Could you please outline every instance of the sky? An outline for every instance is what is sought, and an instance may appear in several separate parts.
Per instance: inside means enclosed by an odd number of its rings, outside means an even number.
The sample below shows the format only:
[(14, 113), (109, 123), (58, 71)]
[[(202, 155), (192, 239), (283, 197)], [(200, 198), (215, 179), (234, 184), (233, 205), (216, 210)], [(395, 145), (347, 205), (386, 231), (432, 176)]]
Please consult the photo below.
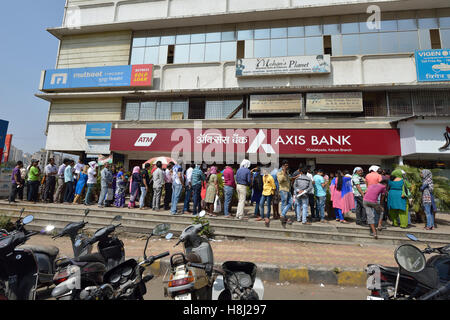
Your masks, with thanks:
[(55, 69), (59, 40), (46, 31), (47, 27), (61, 27), (64, 12), (65, 0), (15, 0), (13, 1), (2, 1), (0, 13), (0, 119), (9, 121), (8, 134), (13, 134), (12, 145), (28, 153), (34, 153), (45, 147), (46, 138), (45, 133), (46, 124), (50, 103), (34, 96), (38, 91), (41, 70)]

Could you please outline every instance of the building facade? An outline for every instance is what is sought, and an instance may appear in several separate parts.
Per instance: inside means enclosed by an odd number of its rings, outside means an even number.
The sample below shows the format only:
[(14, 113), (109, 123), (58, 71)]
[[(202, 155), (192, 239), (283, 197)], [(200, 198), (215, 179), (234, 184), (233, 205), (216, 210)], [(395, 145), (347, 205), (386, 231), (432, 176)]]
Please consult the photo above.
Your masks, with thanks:
[[(289, 159), (294, 164), (301, 163), (329, 169), (376, 164), (387, 166), (396, 163), (420, 162), (449, 167), (450, 151), (445, 145), (450, 116), (450, 3), (446, 0), (417, 1), (319, 0), (179, 0), (137, 1), (67, 0), (63, 26), (47, 30), (61, 41), (55, 67), (42, 72), (39, 97), (50, 102), (46, 150), (73, 154), (89, 158), (112, 153), (115, 161), (131, 167), (156, 156), (170, 156), (190, 161), (239, 163), (244, 156), (260, 162)], [(439, 148), (420, 148), (428, 143)], [(427, 128), (442, 132), (430, 135)]]

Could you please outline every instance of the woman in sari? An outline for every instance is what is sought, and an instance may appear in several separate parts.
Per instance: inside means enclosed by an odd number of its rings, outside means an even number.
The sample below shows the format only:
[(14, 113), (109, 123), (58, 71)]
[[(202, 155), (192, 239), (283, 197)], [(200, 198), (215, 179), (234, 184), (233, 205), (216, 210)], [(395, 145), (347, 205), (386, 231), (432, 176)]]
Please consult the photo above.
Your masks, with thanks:
[(211, 168), (207, 186), (206, 191), (205, 201), (209, 216), (216, 217), (217, 215), (213, 213), (214, 202), (215, 200), (216, 195), (218, 195), (218, 187), (217, 168), (213, 165)]
[(405, 229), (408, 225), (408, 202), (404, 190), (407, 186), (403, 178), (403, 174), (401, 170), (397, 169), (391, 173), (391, 180), (389, 181), (388, 204), (389, 215), (394, 227), (399, 227), (398, 220), (400, 220), (400, 227)]
[(128, 206), (128, 208), (134, 208), (135, 206), (135, 202), (138, 197), (140, 189), (140, 185), (142, 182), (142, 177), (140, 173), (140, 168), (136, 165), (133, 170), (132, 176), (130, 180), (130, 200)]
[(421, 171), (422, 182), (422, 186), (419, 188), (422, 192), (422, 203), (426, 215), (427, 223), (425, 227), (426, 230), (433, 230), (435, 226), (434, 225), (434, 218), (432, 210), (433, 194), (434, 187), (432, 178), (432, 174), (430, 170), (425, 169)]
[(117, 172), (116, 181), (115, 198), (114, 205), (119, 208), (123, 208), (125, 205), (125, 200), (126, 190), (127, 180), (125, 176), (123, 168), (120, 168), (118, 174)]
[(332, 200), (334, 211), (335, 209), (336, 221), (343, 223), (348, 223), (344, 218), (344, 214), (352, 210), (355, 206), (353, 191), (351, 183), (351, 178), (344, 176), (341, 171), (337, 171), (336, 176), (332, 181), (330, 186), (331, 202)]
[(81, 200), (81, 196), (86, 185), (88, 178), (88, 174), (87, 174), (89, 167), (88, 165), (85, 165), (83, 171), (81, 172), (80, 173), (78, 181), (76, 185), (75, 193), (75, 197), (73, 203), (74, 204), (80, 204)]

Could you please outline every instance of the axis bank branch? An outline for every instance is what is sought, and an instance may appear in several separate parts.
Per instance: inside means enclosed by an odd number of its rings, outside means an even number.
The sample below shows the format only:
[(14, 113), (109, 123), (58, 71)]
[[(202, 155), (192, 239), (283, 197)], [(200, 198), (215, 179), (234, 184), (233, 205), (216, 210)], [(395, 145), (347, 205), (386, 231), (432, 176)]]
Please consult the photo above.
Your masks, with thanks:
[(282, 159), (289, 159), (292, 167), (301, 163), (317, 167), (323, 167), (331, 169), (351, 167), (355, 165), (385, 164), (395, 161), (401, 155), (400, 142), (400, 135), (398, 129), (261, 129), (257, 128), (239, 129), (205, 129), (194, 127), (195, 128), (127, 129), (112, 129), (110, 150), (114, 152), (125, 155), (131, 166), (154, 156), (169, 156), (177, 160), (182, 159), (184, 163), (205, 161), (210, 164), (239, 164), (243, 158), (249, 159), (254, 163), (273, 164), (277, 166)]

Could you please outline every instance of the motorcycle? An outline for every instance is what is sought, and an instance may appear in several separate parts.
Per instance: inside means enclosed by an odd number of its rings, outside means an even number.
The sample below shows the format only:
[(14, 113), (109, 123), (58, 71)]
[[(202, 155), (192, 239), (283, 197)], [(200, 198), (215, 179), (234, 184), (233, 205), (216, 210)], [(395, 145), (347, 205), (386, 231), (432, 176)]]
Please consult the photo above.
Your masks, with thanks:
[(54, 262), (60, 250), (55, 247), (49, 247), (29, 245), (23, 245), (33, 236), (39, 234), (44, 234), (52, 232), (55, 226), (49, 226), (40, 232), (33, 232), (25, 230), (25, 226), (33, 221), (34, 217), (31, 215), (21, 218), (24, 209), (22, 209), (20, 218), (16, 221), (16, 230), (4, 235), (0, 240), (0, 300), (36, 300), (36, 292), (39, 288), (52, 285)]
[[(367, 267), (366, 271), (368, 275), (367, 288), (371, 291), (371, 295), (366, 298), (370, 300), (412, 299), (420, 299), (423, 297), (427, 299), (434, 298), (449, 299), (450, 295), (443, 288), (447, 287), (450, 280), (450, 245), (437, 248), (432, 248), (428, 245), (423, 251), (411, 244), (405, 244), (398, 247), (395, 252), (394, 256), (399, 267), (388, 267), (372, 264)], [(413, 234), (407, 234), (408, 238), (413, 241), (420, 241)], [(424, 254), (433, 254), (438, 253), (427, 260)]]
[(59, 261), (59, 268), (53, 280), (57, 285), (52, 292), (52, 296), (59, 300), (67, 300), (78, 299), (82, 289), (91, 286), (97, 286), (103, 282), (103, 275), (108, 271), (125, 261), (125, 252), (123, 242), (115, 236), (110, 236), (121, 224), (113, 224), (113, 222), (120, 221), (123, 217), (115, 216), (110, 225), (99, 229), (94, 233), (93, 237), (85, 241), (80, 247), (82, 251), (98, 242), (98, 253), (82, 255), (76, 258), (72, 259), (67, 258), (63, 260)]
[(167, 233), (166, 240), (172, 239), (172, 234), (167, 234), (170, 228), (170, 224), (160, 224), (155, 227), (152, 232), (147, 238), (144, 250), (144, 260), (139, 263), (134, 259), (130, 259), (120, 264), (106, 273), (103, 278), (104, 282), (101, 286), (93, 286), (85, 288), (80, 295), (81, 300), (144, 300), (143, 297), (147, 293), (146, 284), (155, 277), (151, 274), (143, 276), (146, 269), (157, 260), (169, 256), (169, 251), (155, 256), (146, 257), (146, 253), (149, 241), (152, 236), (161, 236)]
[[(262, 281), (256, 277), (256, 265), (251, 263), (231, 261), (224, 263), (222, 272), (218, 269), (214, 269), (214, 258), (212, 248), (207, 238), (198, 235), (210, 223), (192, 225), (184, 229), (175, 247), (183, 241), (184, 249), (184, 253), (177, 253), (171, 256), (169, 269), (164, 277), (164, 283), (168, 284), (164, 287), (164, 295), (169, 296), (176, 300), (213, 300), (217, 299), (250, 297), (247, 289), (256, 290), (258, 298), (262, 299), (264, 291)], [(243, 295), (237, 295), (237, 290), (243, 289)], [(203, 217), (207, 214), (203, 210), (198, 216)], [(240, 277), (246, 285), (244, 286), (239, 285)], [(238, 282), (231, 280), (237, 278)], [(255, 296), (252, 292), (251, 296)]]

